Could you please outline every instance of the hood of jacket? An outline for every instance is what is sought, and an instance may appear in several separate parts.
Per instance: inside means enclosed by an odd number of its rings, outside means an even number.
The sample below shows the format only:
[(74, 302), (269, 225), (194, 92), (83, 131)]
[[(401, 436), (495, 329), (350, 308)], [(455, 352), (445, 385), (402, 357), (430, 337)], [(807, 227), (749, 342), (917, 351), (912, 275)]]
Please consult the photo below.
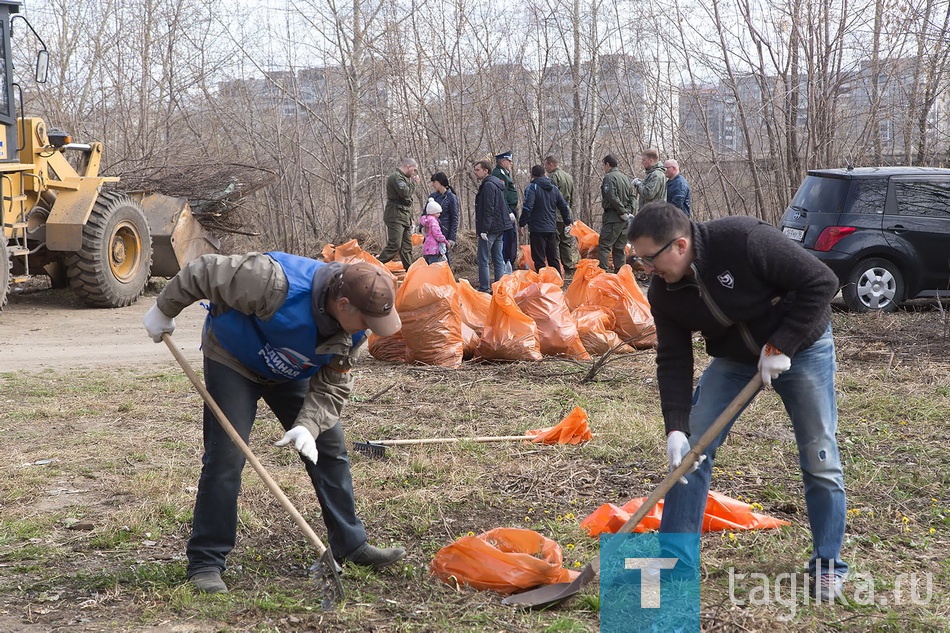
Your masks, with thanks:
[(532, 182), (540, 188), (546, 191), (551, 191), (554, 187), (553, 182), (546, 175), (541, 177), (535, 178)]

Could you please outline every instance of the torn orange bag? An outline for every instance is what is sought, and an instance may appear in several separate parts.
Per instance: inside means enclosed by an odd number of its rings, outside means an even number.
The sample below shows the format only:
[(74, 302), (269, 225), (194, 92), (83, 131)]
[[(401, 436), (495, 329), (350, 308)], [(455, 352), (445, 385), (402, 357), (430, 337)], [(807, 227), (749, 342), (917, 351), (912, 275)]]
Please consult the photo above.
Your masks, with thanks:
[(462, 318), (464, 323), (480, 335), (483, 330), (488, 319), (489, 308), (491, 301), (491, 296), (486, 293), (479, 292), (473, 288), (467, 279), (460, 279), (457, 284), (462, 310)]
[(521, 361), (536, 361), (542, 359), (536, 322), (519, 308), (513, 297), (521, 286), (521, 278), (525, 275), (537, 275), (528, 271), (517, 271), (513, 274), (507, 275), (494, 284), (487, 322), (482, 333), (476, 356), (486, 359)]
[(599, 234), (580, 220), (576, 220), (572, 226), (570, 232), (578, 241), (578, 249), (581, 257), (596, 259), (597, 255), (597, 250), (600, 237)]
[[(770, 529), (791, 525), (789, 522), (753, 512), (749, 505), (720, 493), (709, 491), (701, 532)], [(581, 526), (590, 536), (596, 537), (603, 533), (616, 533), (620, 528), (640, 507), (647, 498), (643, 497), (631, 500), (620, 508), (612, 504), (603, 504), (581, 522)], [(645, 532), (659, 529), (662, 516), (662, 499), (644, 518), (634, 530), (636, 532)]]
[(589, 426), (587, 413), (582, 407), (576, 407), (555, 426), (543, 429), (527, 430), (524, 434), (532, 436), (532, 442), (547, 444), (570, 444), (574, 445), (589, 441), (594, 437)]
[(465, 585), (478, 590), (490, 590), (503, 594), (509, 594), (548, 584), (572, 581), (578, 574), (563, 568), (562, 548), (555, 542), (531, 530), (515, 528), (497, 528), (475, 536), (464, 536), (439, 550), (430, 565), (430, 572), (443, 581), (452, 584)]
[(462, 361), (464, 349), (461, 328), (462, 323), (461, 306), (456, 283), (451, 270), (446, 262), (439, 262), (429, 265), (422, 259), (418, 259), (411, 265), (404, 281), (396, 293), (395, 306), (402, 322), (402, 333), (408, 352), (406, 361), (448, 367), (458, 367)]
[(585, 348), (590, 354), (601, 355), (616, 347), (614, 353), (632, 353), (634, 348), (622, 343), (622, 339), (613, 330), (615, 319), (613, 313), (602, 308), (590, 305), (579, 306), (572, 314), (572, 318), (576, 321), (580, 338)]
[[(577, 326), (565, 302), (563, 292), (558, 284), (540, 282), (531, 284), (519, 291), (514, 298), (519, 308), (536, 322), (541, 355), (566, 356), (582, 360), (589, 360), (590, 356), (585, 349), (581, 341)], [(550, 271), (557, 275), (553, 269), (546, 267), (542, 271)]]
[(639, 287), (629, 265), (624, 265), (617, 274), (604, 274), (591, 279), (587, 289), (588, 303), (600, 306), (611, 311), (616, 319), (614, 330), (624, 341), (630, 341), (633, 346), (642, 349), (656, 347), (655, 327), (649, 304)]

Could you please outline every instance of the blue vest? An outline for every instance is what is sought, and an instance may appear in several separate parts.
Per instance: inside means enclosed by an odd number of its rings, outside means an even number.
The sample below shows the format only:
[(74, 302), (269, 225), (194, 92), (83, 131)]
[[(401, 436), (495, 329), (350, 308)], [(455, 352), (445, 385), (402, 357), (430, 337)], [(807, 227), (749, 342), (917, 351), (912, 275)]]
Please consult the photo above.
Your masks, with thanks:
[[(313, 313), (313, 279), (317, 270), (327, 264), (307, 258), (280, 252), (267, 252), (280, 265), (288, 281), (286, 301), (268, 321), (252, 316), (230, 308), (217, 316), (208, 315), (205, 325), (215, 336), (222, 347), (246, 367), (262, 377), (272, 380), (297, 380), (309, 378), (332, 360), (334, 354), (316, 354), (315, 349), (322, 343)], [(365, 331), (352, 336), (354, 348), (365, 336)]]

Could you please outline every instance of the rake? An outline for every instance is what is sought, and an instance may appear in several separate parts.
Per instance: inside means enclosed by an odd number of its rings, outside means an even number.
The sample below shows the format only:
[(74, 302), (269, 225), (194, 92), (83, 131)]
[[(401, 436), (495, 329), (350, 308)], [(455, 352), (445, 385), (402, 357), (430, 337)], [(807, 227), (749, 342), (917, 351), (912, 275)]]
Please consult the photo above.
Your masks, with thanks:
[(319, 560), (309, 569), (314, 576), (322, 597), (322, 608), (327, 611), (344, 601), (345, 595), (340, 579), (342, 569), (335, 559), (329, 547), (325, 546), (304, 518), (270, 475), (232, 425), (183, 355), (177, 348), (168, 333), (163, 333), (161, 337), (207, 405), (212, 411), (223, 429), (240, 450), (267, 487), (293, 519), (304, 534), (321, 555)]
[(529, 430), (523, 435), (506, 436), (458, 437), (391, 440), (383, 440), (367, 442), (357, 442), (353, 444), (355, 450), (372, 457), (385, 457), (386, 446), (397, 446), (467, 442), (479, 443), (513, 441), (530, 441), (541, 444), (577, 444), (588, 441), (593, 437), (588, 424), (586, 412), (581, 407), (576, 407), (557, 424), (551, 427), (538, 430)]
[[(762, 386), (761, 375), (757, 373), (716, 419), (703, 435), (695, 442), (678, 467), (667, 475), (629, 520), (618, 530), (618, 534), (630, 533), (677, 482), (689, 472), (694, 462), (702, 456), (708, 446), (749, 403)], [(501, 601), (503, 605), (525, 608), (543, 608), (557, 604), (579, 593), (583, 587), (593, 581), (599, 575), (601, 554), (597, 554), (572, 582), (555, 583), (510, 596)]]
[(525, 440), (532, 440), (536, 437), (532, 435), (519, 435), (515, 436), (489, 436), (461, 438), (457, 437), (392, 440), (385, 440), (365, 442), (353, 442), (354, 450), (372, 457), (382, 458), (386, 456), (386, 446), (398, 446), (432, 444), (442, 444), (464, 442), (482, 443)]

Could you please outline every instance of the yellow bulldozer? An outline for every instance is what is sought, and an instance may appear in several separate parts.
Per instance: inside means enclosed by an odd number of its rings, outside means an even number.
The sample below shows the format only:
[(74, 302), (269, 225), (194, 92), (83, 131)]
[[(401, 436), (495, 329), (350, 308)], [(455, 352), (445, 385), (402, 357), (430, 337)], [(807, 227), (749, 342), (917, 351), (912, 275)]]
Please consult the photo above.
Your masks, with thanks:
[(186, 261), (217, 249), (217, 241), (195, 220), (187, 200), (150, 192), (120, 192), (106, 188), (120, 178), (99, 176), (103, 147), (101, 143), (74, 143), (68, 134), (48, 128), (41, 119), (23, 117), (22, 104), (14, 99), (11, 29), (20, 21), (40, 42), (35, 65), (36, 82), (45, 83), (49, 56), (41, 39), (20, 11), (19, 0), (0, 0), (0, 170), (0, 222), (3, 232), (0, 241), (0, 310), (6, 304), (12, 285), (40, 274), (48, 275), (56, 286), (68, 284), (87, 304), (98, 307), (124, 307), (136, 301), (151, 276), (172, 277)]

